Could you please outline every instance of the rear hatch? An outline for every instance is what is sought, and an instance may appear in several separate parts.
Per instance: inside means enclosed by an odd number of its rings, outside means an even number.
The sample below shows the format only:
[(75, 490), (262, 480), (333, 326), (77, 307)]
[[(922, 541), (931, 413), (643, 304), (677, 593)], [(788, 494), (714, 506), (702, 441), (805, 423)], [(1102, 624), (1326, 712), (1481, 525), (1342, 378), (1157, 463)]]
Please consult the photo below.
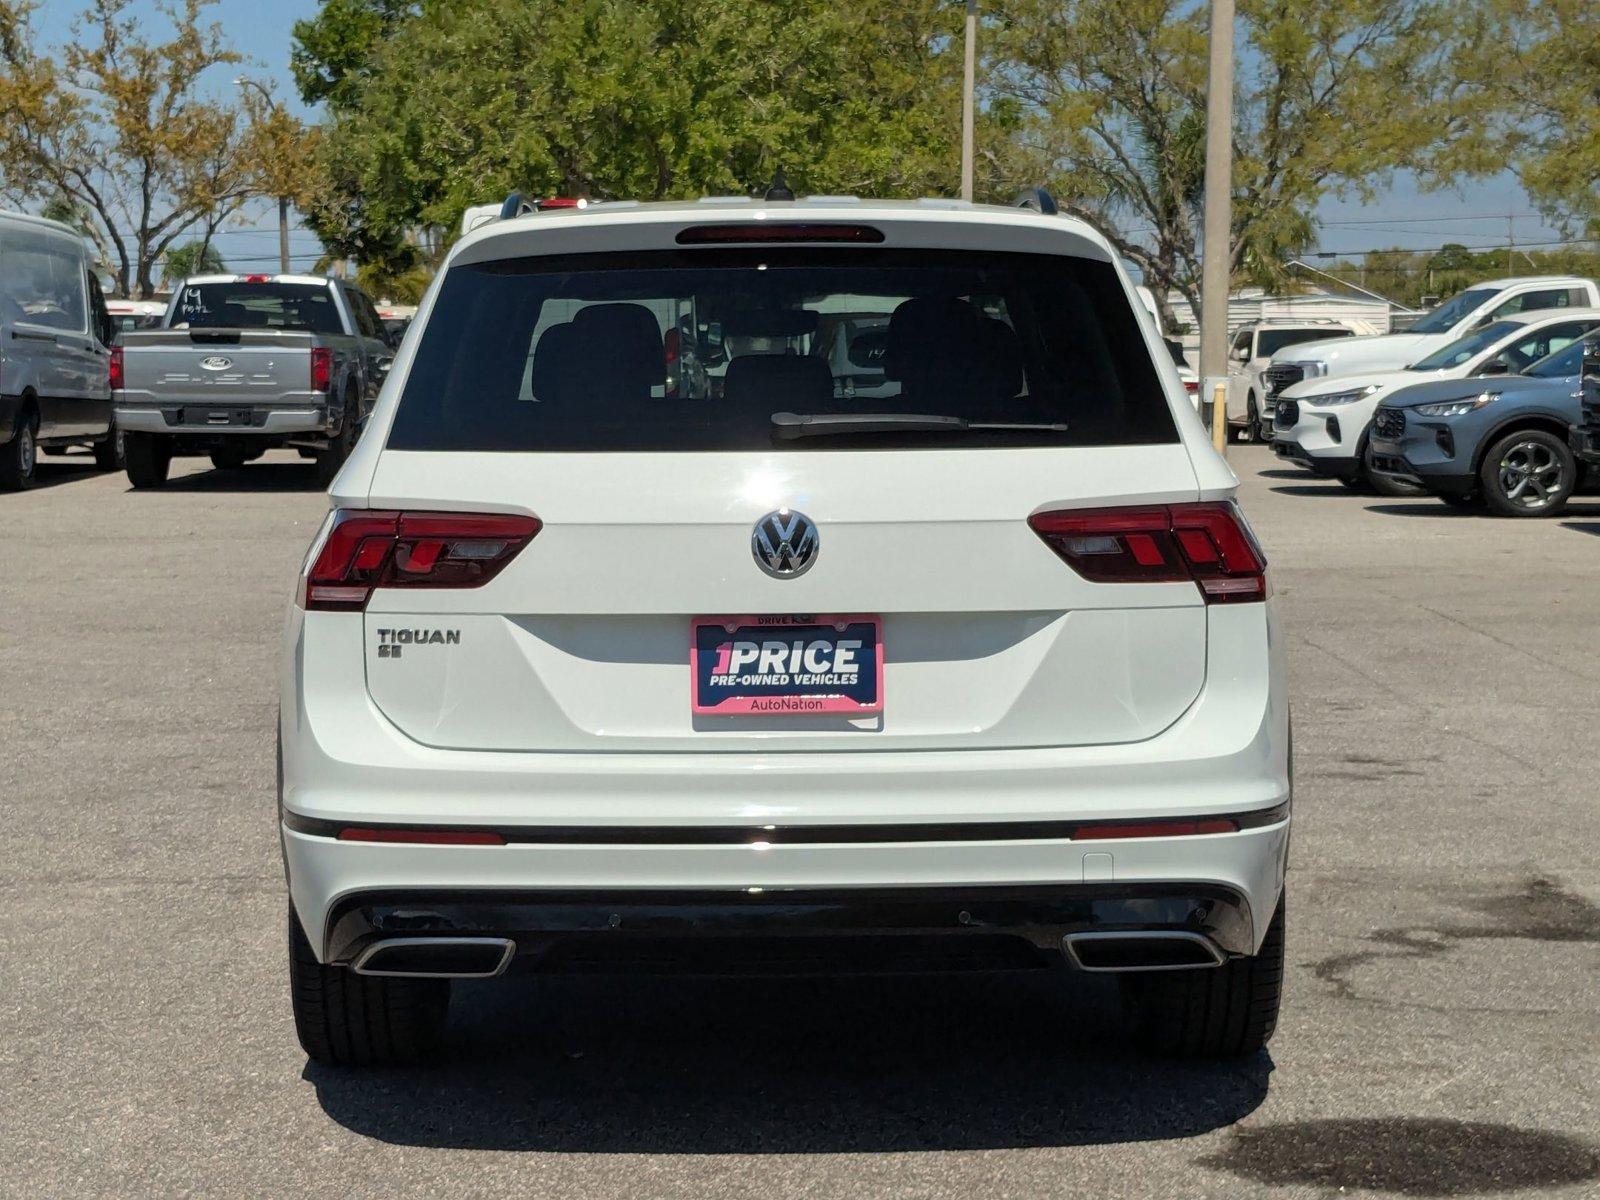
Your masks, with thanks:
[[(404, 586), (391, 569), (365, 605), (367, 687), (376, 706), (407, 736), (433, 747), (508, 751), (821, 750), (1063, 746), (1137, 741), (1157, 735), (1193, 704), (1205, 681), (1207, 609), (1193, 581), (1095, 582), (1064, 562), (1028, 523), (1040, 511), (1194, 502), (1198, 483), (1120, 276), (1110, 263), (1085, 256), (956, 252), (894, 247), (769, 247), (506, 259), (450, 268), (420, 341), (367, 497), (376, 511), (533, 514), (543, 524), (531, 541), (481, 587)], [(878, 678), (807, 709), (723, 703), (731, 676), (693, 673), (690, 650), (701, 618), (717, 618), (700, 637), (703, 656), (799, 630), (792, 657), (766, 663), (805, 692), (809, 666), (839, 665), (804, 639), (851, 645)], [(880, 310), (890, 321), (884, 366), (896, 394), (853, 398), (837, 385), (816, 316), (842, 304)], [(708, 397), (669, 395), (666, 330), (694, 328), (702, 360), (728, 360)], [(815, 541), (768, 551), (806, 518)], [(444, 557), (485, 551), (444, 541)]]

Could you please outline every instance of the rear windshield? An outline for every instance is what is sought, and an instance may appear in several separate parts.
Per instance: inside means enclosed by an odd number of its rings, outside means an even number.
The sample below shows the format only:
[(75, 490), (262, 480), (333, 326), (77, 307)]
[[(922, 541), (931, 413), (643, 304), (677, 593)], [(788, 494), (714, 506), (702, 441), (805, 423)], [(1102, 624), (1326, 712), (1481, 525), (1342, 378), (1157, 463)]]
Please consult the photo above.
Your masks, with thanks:
[[(1132, 307), (1113, 266), (1072, 257), (899, 250), (760, 250), (679, 251), (533, 258), (451, 267), (441, 285), (407, 378), (388, 444), (397, 449), (496, 451), (653, 451), (1140, 444), (1177, 441), (1175, 425)], [(824, 436), (780, 437), (775, 413), (954, 417), (969, 427), (882, 431), (834, 421)]]
[(177, 298), (172, 320), (172, 328), (261, 328), (330, 334), (339, 334), (341, 327), (330, 289), (320, 285), (264, 282), (253, 282), (188, 284), (183, 286)]
[(1324, 329), (1305, 329), (1261, 330), (1258, 335), (1257, 357), (1270, 357), (1279, 350), (1293, 345), (1323, 340), (1335, 339), (1353, 335), (1350, 329), (1338, 327), (1329, 327)]

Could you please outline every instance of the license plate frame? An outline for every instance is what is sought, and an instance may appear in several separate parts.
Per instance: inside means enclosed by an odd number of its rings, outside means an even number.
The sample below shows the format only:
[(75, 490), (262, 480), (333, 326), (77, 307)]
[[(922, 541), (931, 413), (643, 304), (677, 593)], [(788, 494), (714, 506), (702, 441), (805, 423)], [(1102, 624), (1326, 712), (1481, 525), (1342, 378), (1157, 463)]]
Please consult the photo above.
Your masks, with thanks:
[[(695, 716), (801, 716), (820, 715), (870, 717), (884, 712), (884, 646), (881, 616), (867, 614), (762, 614), (730, 616), (697, 616), (690, 621), (691, 710)], [(789, 646), (785, 667), (798, 661), (801, 671), (747, 671), (734, 662), (735, 642), (749, 642), (752, 634), (759, 638), (755, 667), (763, 666), (760, 652), (785, 640)], [(807, 656), (817, 642), (829, 642), (828, 671), (805, 670)], [(832, 669), (853, 659), (859, 667), (849, 683), (850, 673)], [(870, 633), (870, 655), (860, 656), (867, 647), (866, 633)], [(861, 642), (859, 647), (837, 646), (838, 642)], [(795, 651), (796, 632), (806, 645)], [(764, 679), (782, 676), (783, 682), (764, 683)], [(812, 653), (810, 666), (822, 661)], [(770, 653), (765, 666), (774, 665)], [(816, 676), (816, 683), (802, 681)], [(787, 637), (771, 636), (787, 631)]]

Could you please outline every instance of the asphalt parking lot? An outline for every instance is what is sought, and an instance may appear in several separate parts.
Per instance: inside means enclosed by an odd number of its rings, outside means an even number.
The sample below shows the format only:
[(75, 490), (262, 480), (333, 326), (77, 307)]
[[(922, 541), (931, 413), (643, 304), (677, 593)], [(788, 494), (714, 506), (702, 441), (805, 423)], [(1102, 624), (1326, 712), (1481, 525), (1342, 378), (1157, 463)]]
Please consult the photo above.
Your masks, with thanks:
[(1291, 659), (1298, 767), (1286, 1009), (1269, 1056), (1228, 1066), (1169, 1066), (1134, 1056), (1117, 1041), (1110, 989), (1028, 976), (870, 981), (513, 980), (459, 990), (448, 1062), (427, 1069), (360, 1075), (309, 1068), (294, 1039), (285, 988), (283, 883), (273, 819), (274, 678), (282, 605), (324, 503), (308, 465), (280, 454), (231, 474), (185, 459), (161, 493), (47, 458), (38, 491), (0, 497), (0, 896), (0, 1192), (9, 1195), (456, 1195), (697, 1197), (1600, 1196), (1600, 497), (1555, 520), (1514, 522), (1460, 514), (1433, 501), (1361, 498), (1240, 447), (1245, 506), (1271, 557)]

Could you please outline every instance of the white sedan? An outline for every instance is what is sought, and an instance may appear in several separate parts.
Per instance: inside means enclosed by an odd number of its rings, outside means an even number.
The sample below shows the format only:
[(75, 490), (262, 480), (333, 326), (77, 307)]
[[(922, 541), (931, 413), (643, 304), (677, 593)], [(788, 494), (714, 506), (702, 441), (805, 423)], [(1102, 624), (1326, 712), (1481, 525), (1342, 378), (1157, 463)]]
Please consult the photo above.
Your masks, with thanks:
[(1429, 380), (1513, 374), (1600, 326), (1600, 308), (1537, 311), (1500, 320), (1460, 338), (1402, 370), (1354, 374), (1306, 381), (1292, 386), (1280, 394), (1274, 416), (1273, 449), (1278, 456), (1297, 463), (1322, 476), (1336, 478), (1351, 486), (1370, 486), (1386, 491), (1399, 491), (1393, 484), (1368, 472), (1368, 429), (1379, 402), (1396, 389)]

